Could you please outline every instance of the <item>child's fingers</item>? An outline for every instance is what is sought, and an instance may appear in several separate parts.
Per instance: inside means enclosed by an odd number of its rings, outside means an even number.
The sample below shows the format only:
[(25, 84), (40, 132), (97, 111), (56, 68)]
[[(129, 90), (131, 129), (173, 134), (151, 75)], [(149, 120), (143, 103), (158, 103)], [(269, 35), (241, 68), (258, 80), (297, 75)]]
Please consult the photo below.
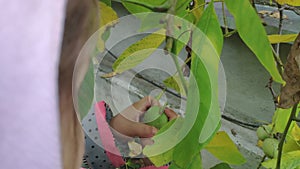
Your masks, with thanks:
[(147, 125), (143, 123), (136, 123), (132, 125), (132, 129), (131, 134), (133, 136), (144, 138), (148, 138), (152, 137), (156, 134), (158, 130), (155, 127)]
[(149, 107), (156, 105), (156, 106), (160, 106), (159, 101), (150, 96), (147, 96), (138, 101), (133, 104), (134, 107), (139, 111), (145, 112)]
[(123, 116), (124, 115), (119, 114), (112, 119), (110, 123), (111, 127), (118, 131), (119, 132), (127, 136), (134, 137), (138, 137), (147, 138), (152, 137), (157, 133), (157, 129), (154, 127), (141, 123), (136, 122), (129, 120)]
[(150, 106), (151, 108), (152, 100), (153, 98), (149, 96), (147, 96), (138, 101), (134, 103), (133, 102), (133, 106), (139, 111), (143, 111), (142, 112), (146, 111)]
[(165, 111), (164, 111), (167, 116), (169, 120), (169, 121), (177, 118), (178, 116), (179, 115), (172, 110), (173, 109), (165, 108)]

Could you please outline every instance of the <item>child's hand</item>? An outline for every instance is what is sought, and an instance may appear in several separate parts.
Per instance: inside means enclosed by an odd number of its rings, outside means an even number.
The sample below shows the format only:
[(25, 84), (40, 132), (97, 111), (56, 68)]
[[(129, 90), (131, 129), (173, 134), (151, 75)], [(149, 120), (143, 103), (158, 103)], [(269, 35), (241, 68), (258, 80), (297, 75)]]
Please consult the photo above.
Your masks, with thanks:
[[(147, 96), (127, 108), (117, 115), (111, 119), (110, 124), (112, 128), (113, 128), (122, 134), (127, 135), (125, 136), (135, 137), (148, 138), (154, 136), (157, 132), (158, 131), (155, 127), (147, 125), (143, 123), (139, 123), (140, 119), (140, 116), (144, 114), (150, 107), (155, 105), (159, 105), (159, 102), (153, 98), (149, 96)], [(164, 112), (165, 112), (170, 121), (171, 120), (177, 117), (177, 115), (173, 110), (166, 108)]]

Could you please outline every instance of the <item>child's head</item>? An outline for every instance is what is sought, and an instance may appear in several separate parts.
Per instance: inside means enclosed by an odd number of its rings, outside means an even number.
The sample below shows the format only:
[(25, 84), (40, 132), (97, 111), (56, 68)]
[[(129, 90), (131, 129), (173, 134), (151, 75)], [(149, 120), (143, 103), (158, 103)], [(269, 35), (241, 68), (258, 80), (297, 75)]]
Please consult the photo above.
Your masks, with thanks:
[[(98, 21), (97, 0), (69, 0), (67, 4), (66, 15), (61, 53), (59, 67), (59, 99), (61, 136), (62, 148), (63, 168), (66, 169), (74, 169), (79, 168), (81, 162), (84, 149), (83, 133), (74, 108), (72, 94), (72, 82), (74, 66), (77, 58), (82, 47), (88, 39), (97, 29)], [(89, 60), (81, 62), (78, 66), (82, 67), (82, 69), (87, 68)], [(76, 83), (80, 83), (83, 79), (78, 79)]]

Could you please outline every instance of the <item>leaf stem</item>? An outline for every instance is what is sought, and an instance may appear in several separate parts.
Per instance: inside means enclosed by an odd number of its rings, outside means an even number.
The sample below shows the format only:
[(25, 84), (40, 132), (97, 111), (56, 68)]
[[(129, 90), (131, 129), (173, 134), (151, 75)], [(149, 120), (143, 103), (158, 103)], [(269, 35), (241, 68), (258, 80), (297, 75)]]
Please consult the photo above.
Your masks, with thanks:
[(278, 54), (277, 56), (277, 54), (273, 47), (271, 47), (272, 49), (274, 58), (277, 65), (277, 68), (279, 72), (281, 75), (282, 77), (283, 71), (283, 64), (279, 56)]
[(262, 164), (265, 160), (266, 159), (266, 155), (264, 155), (262, 159), (257, 168), (258, 169), (262, 166)]
[(175, 13), (177, 0), (170, 0), (171, 7), (169, 8), (168, 13), (169, 14), (168, 17), (167, 21), (166, 42), (166, 48), (165, 46), (166, 51), (170, 53), (172, 58), (174, 62), (178, 73), (185, 92), (187, 96), (188, 89), (187, 91), (187, 85), (182, 72), (181, 69), (176, 53), (176, 44), (174, 38), (172, 38), (173, 32), (174, 21), (174, 17)]
[[(188, 90), (186, 82), (183, 75), (183, 72), (182, 72), (180, 64), (179, 64), (177, 56), (174, 53), (170, 55), (172, 55), (172, 58), (175, 64), (177, 71), (179, 75), (180, 80), (183, 86), (185, 94), (188, 95)], [(172, 52), (176, 52), (175, 49), (176, 51), (176, 47), (174, 39), (173, 38)]]
[(285, 129), (279, 144), (278, 147), (278, 154), (276, 166), (276, 169), (280, 169), (281, 160), (282, 156), (282, 152), (285, 140), (289, 129), (291, 125), (293, 120), (295, 117), (296, 112), (298, 103), (296, 103), (293, 107), (288, 121), (286, 125)]

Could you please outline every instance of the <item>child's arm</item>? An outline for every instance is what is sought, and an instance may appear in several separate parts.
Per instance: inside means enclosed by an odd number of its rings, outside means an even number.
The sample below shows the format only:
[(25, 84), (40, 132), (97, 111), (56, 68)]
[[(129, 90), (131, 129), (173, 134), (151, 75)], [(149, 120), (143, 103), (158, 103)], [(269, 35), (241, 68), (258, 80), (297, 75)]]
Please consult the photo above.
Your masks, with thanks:
[[(98, 129), (103, 146), (106, 150), (110, 148), (115, 145), (113, 136), (108, 128), (108, 122), (112, 126), (111, 130), (115, 131), (119, 134), (115, 134), (114, 137), (124, 137), (130, 138), (137, 137), (148, 138), (154, 136), (157, 131), (155, 127), (144, 124), (139, 122), (140, 116), (144, 114), (147, 109), (154, 105), (160, 105), (157, 101), (150, 97), (146, 97), (130, 106), (114, 117), (110, 119), (112, 113), (110, 109), (106, 107), (105, 109), (103, 106), (104, 102), (98, 102), (96, 106), (95, 113), (96, 114)], [(88, 156), (88, 160), (92, 164), (94, 168), (105, 168), (107, 169), (113, 167), (110, 163), (115, 164), (114, 167), (118, 167), (124, 164), (124, 162), (119, 152), (115, 148), (112, 148), (111, 153), (109, 151), (105, 151), (95, 144), (93, 142), (90, 138), (87, 138), (86, 152)], [(170, 109), (166, 109), (165, 112), (169, 119), (170, 120), (176, 118), (177, 114)], [(88, 155), (93, 154), (92, 158)], [(98, 160), (93, 157), (97, 156)], [(100, 116), (103, 119), (99, 119)], [(91, 151), (91, 146), (93, 148)], [(118, 144), (120, 144), (118, 140)], [(109, 131), (109, 133), (106, 132)]]

